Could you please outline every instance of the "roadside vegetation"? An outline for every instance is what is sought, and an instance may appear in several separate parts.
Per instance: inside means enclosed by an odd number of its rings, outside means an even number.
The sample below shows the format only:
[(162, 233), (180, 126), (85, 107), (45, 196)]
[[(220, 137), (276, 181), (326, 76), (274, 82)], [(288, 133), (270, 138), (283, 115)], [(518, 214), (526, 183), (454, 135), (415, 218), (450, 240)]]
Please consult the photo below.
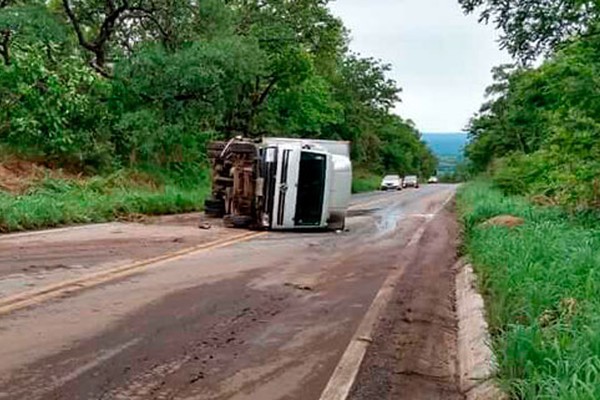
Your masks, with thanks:
[(103, 222), (117, 219), (134, 220), (144, 215), (155, 215), (190, 212), (196, 210), (208, 193), (208, 178), (205, 171), (196, 171), (199, 175), (183, 176), (172, 172), (159, 174), (155, 171), (151, 174), (130, 170), (120, 170), (113, 173), (84, 179), (46, 176), (38, 180), (19, 194), (0, 191), (0, 233), (57, 226), (66, 224)]
[[(480, 280), (479, 285), (485, 298), (493, 344), (499, 367), (498, 379), (503, 389), (514, 399), (535, 399), (592, 400), (600, 398), (600, 251), (600, 220), (586, 216), (574, 216), (554, 207), (535, 206), (522, 197), (505, 195), (486, 181), (478, 181), (462, 187), (458, 197), (458, 207), (465, 229), (465, 250), (474, 265)], [(498, 215), (509, 215), (522, 218), (525, 224), (517, 227), (486, 226), (485, 222)]]
[(353, 172), (352, 193), (360, 193), (378, 190), (380, 187), (382, 179), (381, 175), (372, 172), (358, 169), (360, 170), (354, 170)]
[[(392, 113), (402, 91), (396, 82), (388, 78), (389, 64), (348, 51), (348, 31), (321, 0), (292, 1), (158, 0), (43, 1), (33, 0), (0, 1), (0, 151), (54, 170), (61, 169), (81, 177), (78, 182), (62, 182), (66, 188), (47, 193), (45, 184), (19, 194), (3, 190), (0, 207), (12, 216), (2, 215), (4, 228), (9, 230), (51, 224), (112, 218), (127, 211), (136, 212), (176, 212), (200, 207), (208, 186), (205, 179), (195, 187), (188, 186), (189, 177), (178, 176), (163, 183), (161, 176), (179, 171), (207, 170), (205, 148), (207, 141), (238, 136), (288, 136), (352, 141), (352, 159), (359, 169), (378, 175), (392, 171), (427, 176), (434, 171), (436, 162), (412, 123)], [(128, 176), (130, 171), (147, 173), (160, 183), (154, 188), (136, 188), (134, 181), (103, 191), (103, 202), (80, 194), (114, 175)], [(63, 219), (35, 205), (44, 191), (49, 206), (53, 199), (75, 204), (85, 197), (85, 206), (72, 208)], [(140, 205), (140, 198), (152, 197), (152, 206)], [(186, 206), (175, 206), (178, 192)], [(97, 183), (82, 183), (87, 178)]]
[[(473, 174), (489, 171), (496, 186), (508, 193), (535, 197), (540, 202), (559, 205), (573, 211), (597, 210), (600, 206), (600, 4), (594, 1), (565, 2), (557, 0), (542, 2), (531, 0), (501, 3), (494, 1), (459, 0), (466, 12), (481, 11), (482, 20), (494, 20), (504, 33), (501, 44), (509, 50), (515, 58), (515, 64), (499, 66), (494, 71), (495, 83), (487, 89), (488, 100), (472, 120), (469, 127), (470, 141), (466, 153)], [(535, 59), (541, 59), (539, 67), (532, 64)]]
[[(500, 66), (494, 69), (495, 83), (487, 89), (488, 100), (469, 123), (470, 142), (466, 148), (470, 176), (486, 176), (485, 180), (467, 184), (459, 193), (458, 208), (465, 227), (465, 251), (479, 275), (487, 309), (495, 353), (499, 364), (498, 380), (512, 399), (544, 399), (591, 400), (600, 398), (600, 231), (600, 5), (597, 0), (565, 2), (557, 0), (505, 2), (490, 0), (458, 0), (466, 13), (480, 13), (481, 22), (493, 22), (502, 33), (500, 44), (514, 56), (514, 64)], [(490, 218), (503, 215), (512, 218), (522, 218), (523, 224), (513, 228), (486, 223)]]

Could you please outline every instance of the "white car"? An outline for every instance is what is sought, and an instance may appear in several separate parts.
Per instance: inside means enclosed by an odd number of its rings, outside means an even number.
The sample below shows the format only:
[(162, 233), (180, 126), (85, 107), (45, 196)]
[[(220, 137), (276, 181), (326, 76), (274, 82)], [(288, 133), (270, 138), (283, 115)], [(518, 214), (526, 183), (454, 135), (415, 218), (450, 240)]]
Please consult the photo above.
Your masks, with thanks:
[(401, 179), (399, 175), (388, 175), (383, 178), (383, 179), (380, 186), (381, 190), (401, 190)]
[(437, 177), (438, 176), (433, 176), (429, 178), (428, 183), (433, 184), (435, 184), (439, 182), (439, 181)]
[(415, 188), (419, 188), (419, 186), (418, 177), (414, 175), (408, 175), (410, 176), (405, 176), (402, 182), (402, 187), (404, 188), (411, 187)]

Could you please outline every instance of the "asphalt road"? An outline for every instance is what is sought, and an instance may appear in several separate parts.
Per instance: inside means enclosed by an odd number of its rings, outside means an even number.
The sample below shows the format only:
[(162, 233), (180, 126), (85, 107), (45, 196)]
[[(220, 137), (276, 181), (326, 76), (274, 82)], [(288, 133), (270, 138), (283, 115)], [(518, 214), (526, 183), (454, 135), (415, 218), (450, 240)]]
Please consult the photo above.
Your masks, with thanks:
[[(354, 196), (348, 224), (349, 232), (288, 233), (257, 233), (225, 229), (216, 222), (209, 231), (198, 229), (197, 215), (158, 218), (142, 223), (114, 223), (0, 237), (0, 399), (260, 399), (319, 399), (334, 370), (385, 278), (407, 260), (403, 251), (415, 233), (427, 223), (455, 191), (455, 185), (431, 185), (415, 190)], [(439, 235), (434, 250), (443, 254), (447, 238)], [(418, 245), (421, 255), (427, 254), (427, 233)], [(434, 229), (444, 229), (443, 221)]]

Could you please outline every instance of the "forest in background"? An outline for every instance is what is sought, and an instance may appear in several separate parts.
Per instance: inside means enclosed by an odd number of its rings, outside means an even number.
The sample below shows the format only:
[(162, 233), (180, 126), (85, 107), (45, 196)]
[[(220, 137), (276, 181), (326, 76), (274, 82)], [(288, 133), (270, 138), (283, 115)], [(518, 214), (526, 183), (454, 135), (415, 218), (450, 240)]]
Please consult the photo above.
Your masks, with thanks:
[(139, 214), (163, 214), (198, 210), (209, 190), (208, 169), (205, 146), (208, 141), (241, 135), (249, 137), (272, 136), (301, 137), (351, 141), (356, 191), (374, 190), (382, 173), (430, 175), (438, 163), (411, 122), (391, 112), (400, 99), (401, 87), (387, 76), (391, 65), (349, 51), (349, 35), (341, 20), (331, 14), (327, 0), (0, 0), (0, 232), (135, 217)]
[(240, 135), (255, 137), (263, 135), (319, 138), (351, 141), (354, 163), (362, 170), (378, 174), (390, 171), (427, 175), (435, 169), (435, 159), (423, 143), (414, 125), (391, 112), (402, 91), (397, 83), (386, 76), (390, 65), (350, 52), (348, 34), (341, 21), (332, 15), (325, 0), (54, 0), (47, 2), (35, 0), (1, 0), (0, 5), (0, 144), (5, 152), (13, 152), (49, 165), (92, 174), (126, 168), (181, 170), (204, 165), (206, 141)]

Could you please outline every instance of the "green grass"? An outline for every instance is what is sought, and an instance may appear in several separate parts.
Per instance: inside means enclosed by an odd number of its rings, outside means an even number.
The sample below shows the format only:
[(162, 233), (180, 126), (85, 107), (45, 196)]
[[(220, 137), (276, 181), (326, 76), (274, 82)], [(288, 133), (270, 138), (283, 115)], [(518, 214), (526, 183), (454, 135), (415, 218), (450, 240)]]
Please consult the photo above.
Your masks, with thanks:
[(197, 172), (194, 176), (182, 178), (180, 174), (157, 172), (153, 176), (135, 171), (120, 171), (107, 176), (80, 180), (54, 179), (48, 178), (37, 184), (21, 195), (15, 195), (0, 191), (0, 232), (7, 232), (54, 227), (67, 224), (105, 222), (138, 214), (155, 215), (189, 212), (202, 208), (204, 198), (209, 194), (209, 184), (205, 173)]
[[(473, 263), (481, 281), (481, 288), (485, 297), (494, 350), (499, 364), (499, 383), (514, 399), (544, 399), (593, 400), (600, 399), (600, 222), (592, 217), (573, 217), (557, 209), (537, 207), (519, 197), (507, 197), (484, 182), (474, 182), (463, 187), (458, 196), (458, 206), (465, 228), (465, 251)], [(499, 214), (509, 214), (525, 218), (525, 224), (519, 228), (482, 227), (480, 223)]]
[(379, 189), (381, 182), (382, 176), (378, 175), (368, 172), (359, 170), (354, 172), (353, 180), (352, 185), (352, 193), (360, 193), (374, 191)]

